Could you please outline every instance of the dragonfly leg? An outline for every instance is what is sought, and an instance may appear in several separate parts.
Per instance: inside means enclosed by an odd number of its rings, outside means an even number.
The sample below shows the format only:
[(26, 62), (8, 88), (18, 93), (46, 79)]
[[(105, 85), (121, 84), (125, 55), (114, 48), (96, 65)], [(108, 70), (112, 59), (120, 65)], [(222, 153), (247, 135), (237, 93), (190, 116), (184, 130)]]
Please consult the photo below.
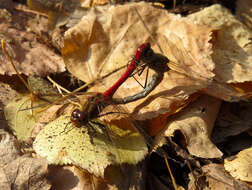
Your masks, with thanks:
[(91, 122), (87, 123), (88, 131), (88, 136), (89, 134), (91, 144), (94, 144), (93, 139), (96, 135), (96, 131), (95, 128), (90, 124), (94, 122), (90, 121)]

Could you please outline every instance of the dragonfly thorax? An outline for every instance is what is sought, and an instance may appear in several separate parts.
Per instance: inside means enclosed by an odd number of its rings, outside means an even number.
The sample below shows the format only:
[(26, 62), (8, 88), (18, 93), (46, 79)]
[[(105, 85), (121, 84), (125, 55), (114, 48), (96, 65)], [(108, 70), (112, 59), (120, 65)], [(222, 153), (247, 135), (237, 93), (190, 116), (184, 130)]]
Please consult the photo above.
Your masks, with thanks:
[(103, 94), (99, 93), (96, 94), (96, 95), (89, 97), (83, 110), (77, 109), (76, 109), (72, 112), (70, 120), (74, 123), (80, 126), (81, 125), (86, 125), (89, 121), (98, 117), (99, 117), (100, 112), (108, 105), (109, 105), (108, 103), (109, 99), (108, 98), (103, 96)]

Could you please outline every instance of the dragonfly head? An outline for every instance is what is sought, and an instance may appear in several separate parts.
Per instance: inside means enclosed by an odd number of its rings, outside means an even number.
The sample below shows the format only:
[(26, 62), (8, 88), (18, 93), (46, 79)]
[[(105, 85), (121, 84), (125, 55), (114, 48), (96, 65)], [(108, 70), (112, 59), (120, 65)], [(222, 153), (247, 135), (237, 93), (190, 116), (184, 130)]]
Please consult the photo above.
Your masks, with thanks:
[(80, 126), (81, 125), (86, 124), (88, 122), (86, 117), (84, 116), (83, 111), (82, 111), (79, 109), (75, 109), (72, 113), (70, 119), (72, 122)]

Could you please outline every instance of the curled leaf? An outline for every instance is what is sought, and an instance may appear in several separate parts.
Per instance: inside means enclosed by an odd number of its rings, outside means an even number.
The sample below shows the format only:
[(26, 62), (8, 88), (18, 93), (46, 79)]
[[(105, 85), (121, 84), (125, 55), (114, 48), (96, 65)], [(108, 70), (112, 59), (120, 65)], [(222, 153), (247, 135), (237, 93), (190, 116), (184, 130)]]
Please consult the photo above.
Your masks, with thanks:
[(165, 130), (159, 134), (156, 138), (158, 139), (163, 138), (166, 136), (175, 136), (179, 131), (182, 135), (181, 141), (185, 141), (186, 147), (188, 149), (189, 153), (193, 155), (198, 157), (209, 158), (217, 158), (222, 156), (222, 152), (211, 142), (210, 138), (215, 119), (217, 115), (220, 105), (220, 100), (205, 95), (201, 97), (195, 102), (179, 113), (169, 120)]

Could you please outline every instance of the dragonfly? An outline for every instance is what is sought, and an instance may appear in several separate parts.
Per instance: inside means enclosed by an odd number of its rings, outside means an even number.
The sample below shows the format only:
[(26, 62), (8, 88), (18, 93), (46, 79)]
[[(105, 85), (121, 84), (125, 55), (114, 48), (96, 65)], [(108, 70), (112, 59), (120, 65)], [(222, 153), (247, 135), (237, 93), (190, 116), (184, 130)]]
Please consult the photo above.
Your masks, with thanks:
[(146, 44), (142, 44), (137, 50), (130, 64), (124, 74), (119, 78), (117, 82), (113, 84), (110, 88), (103, 93), (98, 93), (95, 95), (88, 98), (88, 102), (83, 110), (77, 109), (76, 109), (72, 112), (71, 119), (72, 122), (83, 125), (87, 124), (89, 120), (90, 120), (97, 117), (100, 112), (108, 105), (112, 104), (112, 98), (116, 91), (130, 76), (138, 65), (138, 63), (142, 58), (145, 53), (146, 50), (148, 50), (148, 45)]
[[(95, 93), (95, 95), (89, 97), (85, 105), (82, 109), (75, 109), (72, 113), (70, 119), (73, 123), (75, 123), (78, 128), (84, 125), (88, 125), (92, 130), (92, 126), (88, 124), (95, 118), (100, 117), (104, 115), (99, 115), (106, 106), (110, 105), (119, 104), (112, 98), (116, 91), (132, 74), (137, 67), (138, 67), (141, 60), (148, 55), (147, 53), (150, 49), (150, 43), (144, 43), (139, 46), (129, 65), (127, 69), (121, 77), (107, 90), (103, 93)], [(33, 90), (31, 88), (21, 76), (15, 66), (10, 56), (6, 50), (4, 40), (1, 39), (2, 49), (5, 53), (10, 61), (13, 67), (17, 73), (19, 77), (28, 89), (32, 92), (33, 96), (35, 96), (38, 94), (33, 94)], [(85, 85), (70, 93), (64, 97), (54, 101), (50, 106), (58, 102), (68, 98), (79, 91), (86, 87), (87, 85)], [(143, 134), (147, 140), (146, 141), (147, 144), (152, 145), (151, 139), (143, 130), (137, 129), (140, 133), (144, 133)], [(131, 102), (135, 99), (127, 100), (131, 98), (126, 97), (126, 101), (122, 100), (125, 98), (121, 98), (123, 103)], [(112, 73), (120, 69), (120, 68), (100, 78), (102, 79), (108, 76)], [(105, 115), (114, 113), (115, 112), (107, 113)], [(93, 82), (87, 84), (91, 85)], [(98, 122), (92, 122), (96, 124)], [(137, 126), (136, 124), (133, 126)]]
[[(93, 120), (96, 118), (101, 117), (104, 115), (99, 115), (105, 107), (106, 107), (112, 104), (113, 106), (113, 99), (112, 97), (121, 84), (127, 79), (137, 66), (138, 63), (142, 57), (145, 53), (147, 46), (146, 44), (142, 44), (137, 50), (130, 64), (125, 72), (119, 80), (107, 90), (103, 93), (95, 93), (95, 95), (88, 97), (87, 102), (83, 107), (83, 109), (75, 109), (72, 113), (70, 117), (71, 123), (80, 128), (83, 128), (85, 125), (90, 135), (90, 141), (92, 141), (92, 135), (95, 136), (97, 135), (95, 129), (92, 125), (97, 125), (105, 134), (106, 132), (106, 136), (113, 141), (112, 138), (109, 137), (110, 135), (105, 126), (100, 123), (96, 121)], [(66, 96), (55, 101), (53, 104), (62, 103), (64, 99), (65, 100), (77, 93), (80, 88), (69, 94), (68, 96), (67, 94)], [(145, 139), (148, 139), (148, 144), (153, 144), (152, 140), (145, 131), (140, 128), (139, 129), (140, 132), (144, 133)], [(4, 42), (2, 40), (2, 46), (3, 50), (5, 50), (4, 46)], [(7, 56), (11, 59), (10, 55), (9, 57), (7, 51), (5, 51)], [(106, 116), (109, 113), (105, 113)]]
[[(151, 47), (150, 43), (145, 43), (146, 47), (145, 56), (142, 56), (137, 68), (131, 75), (143, 89), (142, 91), (131, 96), (126, 97), (122, 99), (114, 99), (114, 103), (115, 102), (119, 104), (125, 103), (129, 103), (140, 99), (145, 97), (153, 91), (162, 81), (165, 73), (171, 71), (176, 73), (181, 74), (191, 79), (196, 80), (199, 84), (208, 84), (204, 87), (210, 87), (215, 85), (218, 88), (225, 90), (226, 93), (229, 93), (230, 97), (225, 97), (230, 101), (236, 101), (242, 99), (247, 100), (247, 95), (240, 93), (240, 91), (234, 87), (223, 82), (220, 82), (215, 79), (202, 76), (199, 72), (188, 69), (182, 62), (178, 62), (170, 60), (170, 59), (163, 55), (155, 52)], [(172, 36), (177, 39), (176, 45), (170, 41), (169, 45), (174, 57), (178, 60), (183, 60), (187, 59), (192, 63), (194, 62), (183, 46), (181, 41), (180, 37)], [(143, 85), (136, 79), (135, 75), (141, 76), (141, 75), (146, 68), (147, 70), (145, 78), (144, 85)], [(149, 69), (153, 70), (154, 74), (150, 78), (149, 82), (147, 82), (148, 75)], [(179, 45), (180, 49), (177, 47)]]
[[(167, 58), (164, 54), (159, 42), (164, 40), (158, 40), (152, 35), (151, 31), (145, 23), (142, 17), (136, 8), (134, 8), (135, 12), (145, 29), (149, 34), (151, 38), (153, 44), (157, 45), (160, 53), (157, 53), (152, 50), (150, 43), (146, 46), (148, 47), (138, 66), (135, 71), (131, 76), (136, 79), (135, 75), (141, 76), (145, 69), (147, 70), (144, 85), (137, 81), (143, 89), (142, 91), (122, 100), (115, 100), (116, 102), (121, 103), (121, 101), (128, 103), (147, 96), (150, 93), (160, 84), (164, 77), (164, 73), (176, 73), (186, 79), (187, 78), (190, 80), (195, 81), (194, 84), (196, 85), (197, 89), (208, 94), (219, 97), (216, 89), (221, 92), (226, 92), (220, 96), (227, 101), (231, 101), (248, 100), (250, 93), (245, 93), (240, 89), (231, 84), (219, 81), (215, 79), (213, 74), (206, 70), (202, 71), (196, 69), (192, 69), (188, 66), (196, 66), (193, 68), (197, 68), (197, 62), (186, 48), (184, 47), (182, 39), (176, 35), (172, 33), (169, 34), (169, 38), (173, 40), (164, 39), (167, 50), (172, 55)], [(148, 74), (150, 69), (155, 72), (147, 83)], [(203, 76), (206, 71), (207, 76)]]

